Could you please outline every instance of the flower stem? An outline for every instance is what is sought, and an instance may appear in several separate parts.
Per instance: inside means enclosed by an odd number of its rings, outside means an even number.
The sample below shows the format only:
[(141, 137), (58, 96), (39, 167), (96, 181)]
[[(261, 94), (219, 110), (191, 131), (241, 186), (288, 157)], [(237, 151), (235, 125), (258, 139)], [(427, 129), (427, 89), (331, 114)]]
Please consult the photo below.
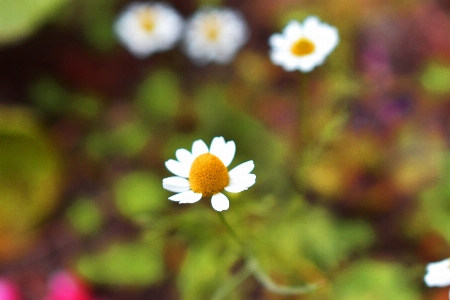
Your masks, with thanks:
[(239, 237), (234, 230), (230, 225), (221, 212), (218, 212), (219, 217), (224, 226), (225, 226), (230, 234), (239, 245), (245, 250), (246, 248), (244, 243)]
[(305, 294), (311, 292), (325, 284), (307, 284), (299, 286), (288, 286), (280, 285), (274, 282), (260, 267), (251, 250), (252, 249), (247, 248), (243, 241), (239, 237), (220, 211), (218, 213), (221, 221), (227, 229), (230, 234), (234, 239), (242, 248), (247, 257), (246, 258), (247, 263), (244, 270), (242, 272), (242, 278), (236, 280), (235, 286), (244, 281), (248, 276), (252, 274), (258, 282), (268, 290), (275, 293), (280, 294), (286, 295)]

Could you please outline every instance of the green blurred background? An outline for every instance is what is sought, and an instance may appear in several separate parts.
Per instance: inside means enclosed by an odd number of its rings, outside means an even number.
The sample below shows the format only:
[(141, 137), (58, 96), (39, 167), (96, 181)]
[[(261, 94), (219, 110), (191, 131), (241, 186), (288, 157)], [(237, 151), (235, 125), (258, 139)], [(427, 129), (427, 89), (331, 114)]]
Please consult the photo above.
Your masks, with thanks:
[[(79, 274), (98, 299), (294, 299), (379, 300), (448, 299), (448, 289), (428, 289), (422, 282), (426, 264), (450, 256), (450, 8), (449, 0), (294, 0), (268, 1), (175, 0), (168, 2), (186, 18), (204, 4), (228, 6), (244, 13), (252, 37), (229, 65), (195, 66), (178, 47), (140, 60), (132, 56), (116, 40), (112, 27), (117, 15), (130, 2), (119, 0), (0, 0), (0, 275), (18, 283), (26, 299), (42, 299), (49, 275), (63, 268)], [(231, 167), (251, 159), (255, 161), (256, 184), (247, 191), (230, 196), (231, 206), (224, 214), (239, 236), (251, 246), (262, 269), (277, 283), (289, 286), (321, 281), (322, 287), (306, 295), (279, 295), (264, 288), (254, 276), (242, 276), (245, 257), (206, 199), (194, 205), (179, 205), (166, 199), (172, 194), (162, 189), (162, 178), (171, 176), (164, 164), (180, 148), (190, 149), (193, 141), (201, 138), (208, 144), (217, 135), (236, 142), (237, 153)], [(288, 72), (270, 63), (267, 39), (271, 34), (281, 31), (289, 19), (302, 20), (311, 13), (339, 29), (341, 42), (324, 64), (308, 74)]]

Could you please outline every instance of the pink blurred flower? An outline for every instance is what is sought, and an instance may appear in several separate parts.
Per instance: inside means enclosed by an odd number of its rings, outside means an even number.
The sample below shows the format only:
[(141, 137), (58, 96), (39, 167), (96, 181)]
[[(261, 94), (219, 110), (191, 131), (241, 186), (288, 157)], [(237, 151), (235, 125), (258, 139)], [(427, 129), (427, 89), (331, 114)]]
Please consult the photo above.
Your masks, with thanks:
[(20, 294), (20, 292), (17, 286), (12, 282), (7, 279), (4, 279), (0, 278), (0, 300), (21, 300), (22, 298)]
[(94, 298), (91, 293), (87, 285), (83, 281), (72, 274), (68, 272), (62, 271), (54, 274), (51, 278), (48, 284), (49, 290), (44, 300), (93, 300)]

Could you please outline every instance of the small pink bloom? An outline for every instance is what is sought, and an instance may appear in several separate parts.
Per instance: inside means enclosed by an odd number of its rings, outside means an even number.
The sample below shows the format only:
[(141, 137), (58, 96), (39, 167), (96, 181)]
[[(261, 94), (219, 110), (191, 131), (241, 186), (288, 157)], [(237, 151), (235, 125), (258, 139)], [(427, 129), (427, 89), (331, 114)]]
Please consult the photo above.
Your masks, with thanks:
[(61, 271), (53, 275), (50, 280), (48, 285), (49, 291), (44, 299), (47, 300), (92, 300), (94, 299), (89, 289), (85, 283), (78, 278), (72, 274), (68, 272)]
[(20, 292), (17, 286), (12, 282), (7, 279), (1, 279), (0, 277), (0, 300), (21, 300), (22, 298), (20, 294)]

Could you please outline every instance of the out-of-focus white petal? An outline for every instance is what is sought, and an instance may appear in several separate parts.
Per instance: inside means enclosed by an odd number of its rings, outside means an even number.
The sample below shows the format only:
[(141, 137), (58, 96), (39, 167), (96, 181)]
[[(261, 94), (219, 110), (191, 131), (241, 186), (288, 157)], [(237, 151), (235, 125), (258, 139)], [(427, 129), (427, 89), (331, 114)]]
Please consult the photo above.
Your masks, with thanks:
[[(120, 41), (131, 53), (137, 57), (142, 58), (146, 57), (156, 52), (159, 52), (171, 49), (181, 36), (183, 26), (184, 22), (181, 16), (170, 5), (161, 3), (130, 3), (123, 11), (117, 19), (114, 25), (115, 32)], [(145, 24), (151, 24), (151, 27), (146, 27)]]
[(208, 148), (204, 141), (202, 140), (197, 140), (193, 143), (192, 150), (192, 154), (194, 159), (198, 157), (200, 155), (208, 152)]
[(430, 287), (444, 287), (450, 285), (450, 259), (445, 259), (438, 262), (431, 263), (427, 265), (427, 273), (424, 277), (425, 284)]
[(191, 188), (189, 182), (186, 178), (175, 176), (171, 177), (165, 178), (163, 180), (163, 188), (170, 191), (178, 193), (187, 191)]
[(256, 175), (252, 174), (246, 174), (248, 175), (239, 176), (230, 178), (230, 182), (228, 186), (224, 188), (226, 189), (225, 190), (229, 192), (236, 193), (246, 190), (251, 186), (255, 184), (256, 179)]
[(215, 210), (220, 212), (221, 211), (227, 210), (229, 207), (229, 201), (227, 197), (223, 194), (221, 193), (217, 193), (211, 197), (211, 204), (212, 206)]
[(291, 20), (286, 26), (283, 32), (284, 35), (289, 39), (297, 39), (302, 36), (303, 30), (301, 23), (295, 20)]
[(269, 43), (270, 47), (275, 48), (279, 48), (283, 49), (284, 48), (288, 48), (290, 45), (289, 40), (284, 37), (283, 35), (279, 34), (274, 34), (269, 37)]
[(169, 171), (178, 176), (184, 177), (187, 178), (189, 177), (190, 167), (185, 165), (180, 162), (171, 159), (167, 161), (166, 160), (165, 165)]
[(188, 203), (194, 203), (198, 201), (202, 198), (202, 194), (200, 193), (196, 193), (192, 191), (189, 190), (178, 194), (176, 194), (168, 198), (170, 200), (178, 202), (181, 204)]
[(242, 14), (231, 9), (225, 8), (216, 9), (212, 8), (199, 9), (188, 21), (184, 36), (184, 48), (185, 52), (196, 64), (203, 65), (212, 62), (223, 64), (229, 63), (233, 58), (239, 49), (247, 42), (249, 34), (248, 27)]
[(230, 179), (231, 178), (246, 175), (250, 173), (254, 168), (254, 164), (252, 160), (251, 160), (237, 166), (230, 171), (229, 172)]

